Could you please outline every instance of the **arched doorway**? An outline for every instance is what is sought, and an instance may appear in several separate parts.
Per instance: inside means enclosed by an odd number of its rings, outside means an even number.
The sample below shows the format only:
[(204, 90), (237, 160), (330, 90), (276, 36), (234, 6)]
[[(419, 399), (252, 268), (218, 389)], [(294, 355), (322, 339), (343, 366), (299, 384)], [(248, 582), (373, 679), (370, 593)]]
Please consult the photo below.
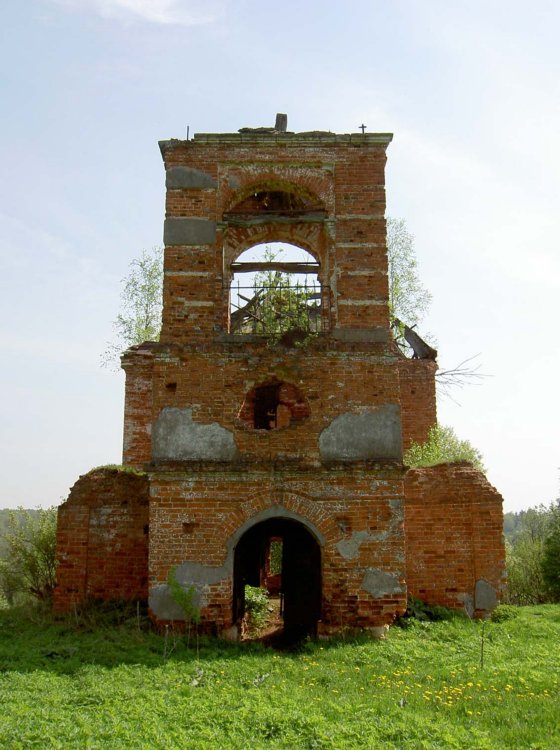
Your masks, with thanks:
[(282, 544), (280, 579), (276, 576), (283, 602), (283, 634), (286, 640), (295, 640), (304, 636), (316, 634), (317, 623), (321, 616), (321, 551), (317, 539), (301, 522), (285, 518), (272, 518), (256, 524), (246, 531), (236, 544), (234, 556), (234, 622), (240, 621), (245, 611), (245, 586), (263, 586), (270, 567), (271, 542)]

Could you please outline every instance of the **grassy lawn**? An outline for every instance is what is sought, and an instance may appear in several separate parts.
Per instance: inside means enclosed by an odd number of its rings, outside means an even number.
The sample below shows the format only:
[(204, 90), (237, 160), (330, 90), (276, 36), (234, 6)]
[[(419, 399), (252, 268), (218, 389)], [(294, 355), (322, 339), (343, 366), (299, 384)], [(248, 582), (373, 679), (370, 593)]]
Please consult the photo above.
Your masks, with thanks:
[(560, 748), (560, 605), (522, 608), (516, 618), (485, 625), (484, 666), (480, 665), (482, 624), (460, 619), (437, 623), (416, 622), (406, 630), (393, 627), (385, 641), (352, 640), (306, 644), (298, 653), (277, 653), (256, 645), (240, 646), (208, 641), (201, 643), (199, 653), (180, 639), (167, 659), (174, 640), (139, 628), (135, 619), (119, 625), (80, 626), (67, 622), (23, 620), (21, 614), (5, 609), (0, 611), (0, 747), (12, 750), (19, 748), (177, 748), (192, 750), (207, 748), (345, 748), (459, 748), (463, 750), (509, 748)]

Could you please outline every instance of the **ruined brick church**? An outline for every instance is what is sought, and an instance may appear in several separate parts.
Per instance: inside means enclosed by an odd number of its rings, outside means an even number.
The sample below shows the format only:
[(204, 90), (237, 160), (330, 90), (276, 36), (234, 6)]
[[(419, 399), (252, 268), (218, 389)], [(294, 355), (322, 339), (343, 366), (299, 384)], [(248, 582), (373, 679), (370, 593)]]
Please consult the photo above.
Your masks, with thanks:
[[(275, 128), (245, 128), (234, 134), (196, 134), (192, 139), (159, 142), (166, 174), (166, 199), (163, 316), (160, 340), (131, 347), (121, 359), (126, 374), (123, 469), (100, 468), (80, 477), (59, 509), (56, 609), (61, 612), (89, 599), (147, 600), (154, 621), (182, 620), (183, 613), (169, 593), (169, 570), (186, 589), (194, 585), (203, 630), (234, 638), (245, 607), (245, 586), (266, 583), (272, 539), (282, 543), (281, 582), (284, 629), (323, 635), (346, 629), (379, 631), (405, 610), (407, 594), (431, 603), (482, 614), (496, 605), (504, 583), (501, 497), (481, 473), (464, 463), (409, 470), (403, 463), (403, 449), (425, 440), (436, 419), (434, 360), (405, 357), (392, 338), (388, 301), (384, 170), (390, 133), (287, 132), (285, 116), (278, 116)], [(234, 274), (267, 272), (272, 279), (291, 273), (314, 274), (318, 284), (306, 305), (314, 328), (287, 327), (275, 335), (255, 324), (269, 291), (243, 294), (232, 304)], [(243, 253), (256, 245), (284, 242), (305, 250), (310, 261), (243, 262)]]

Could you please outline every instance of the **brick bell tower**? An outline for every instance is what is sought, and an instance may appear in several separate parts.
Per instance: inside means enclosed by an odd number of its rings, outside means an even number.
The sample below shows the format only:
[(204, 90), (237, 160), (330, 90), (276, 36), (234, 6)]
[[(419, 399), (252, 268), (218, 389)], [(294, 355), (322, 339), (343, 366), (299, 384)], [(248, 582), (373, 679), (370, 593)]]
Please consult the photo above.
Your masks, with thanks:
[[(184, 619), (167, 586), (170, 570), (185, 589), (193, 589), (205, 632), (238, 638), (245, 607), (245, 586), (269, 585), (272, 545), (281, 542), (281, 568), (273, 584), (283, 595), (283, 627), (286, 635), (327, 634), (352, 627), (378, 632), (405, 609), (407, 592), (430, 603), (482, 613), (494, 607), (503, 587), (504, 557), (501, 498), (481, 473), (468, 464), (444, 464), (433, 468), (408, 470), (402, 464), (403, 447), (425, 440), (436, 419), (434, 377), (437, 364), (430, 359), (406, 359), (394, 343), (389, 324), (384, 172), (390, 134), (287, 133), (285, 116), (279, 115), (275, 128), (245, 128), (234, 134), (196, 134), (192, 140), (170, 140), (159, 143), (166, 172), (166, 197), (163, 322), (160, 341), (133, 346), (121, 358), (126, 375), (123, 468), (100, 468), (79, 478), (58, 513), (58, 566), (55, 608), (61, 612), (89, 599), (147, 599), (152, 617), (159, 622)], [(247, 249), (273, 241), (294, 245), (307, 252), (305, 263), (265, 256), (264, 262), (247, 261)], [(318, 278), (312, 294), (302, 297), (291, 287), (276, 295), (276, 280), (292, 273)], [(273, 284), (241, 295), (231, 283), (235, 273), (261, 272)], [(295, 296), (296, 323), (287, 315)]]
[[(244, 611), (244, 582), (258, 585), (270, 538), (283, 539), (282, 572), (286, 626), (310, 631), (383, 626), (405, 607), (401, 409), (398, 356), (389, 329), (384, 170), (391, 134), (335, 134), (328, 132), (287, 133), (279, 116), (276, 128), (244, 129), (234, 134), (196, 134), (193, 140), (159, 142), (166, 172), (165, 269), (161, 342), (139, 346), (125, 354), (126, 392), (124, 464), (150, 470), (149, 599), (152, 615), (161, 621), (181, 617), (165, 583), (171, 566), (183, 586), (196, 586), (204, 622), (218, 632), (232, 627)], [(239, 255), (254, 245), (280, 240), (304, 249), (312, 256), (320, 287), (317, 333), (294, 345), (289, 336), (276, 339), (233, 328), (229, 288)], [(276, 419), (264, 426), (257, 416), (264, 404)], [(266, 270), (290, 270), (290, 264), (269, 262)]]

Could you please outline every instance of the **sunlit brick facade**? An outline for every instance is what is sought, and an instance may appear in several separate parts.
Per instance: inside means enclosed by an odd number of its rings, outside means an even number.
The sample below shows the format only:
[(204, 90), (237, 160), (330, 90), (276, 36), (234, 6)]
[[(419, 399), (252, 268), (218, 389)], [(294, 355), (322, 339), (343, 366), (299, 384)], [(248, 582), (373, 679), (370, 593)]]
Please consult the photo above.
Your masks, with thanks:
[[(163, 323), (160, 341), (135, 346), (122, 356), (126, 377), (123, 464), (144, 473), (139, 476), (104, 469), (79, 479), (59, 514), (59, 574), (54, 603), (61, 611), (86, 598), (146, 598), (154, 620), (166, 621), (183, 617), (166, 584), (170, 568), (185, 587), (195, 586), (205, 630), (234, 637), (244, 606), (243, 585), (259, 581), (269, 538), (284, 538), (283, 581), (286, 625), (307, 632), (329, 633), (347, 628), (380, 629), (405, 610), (407, 592), (433, 603), (482, 611), (492, 608), (502, 588), (503, 560), (501, 498), (478, 472), (464, 464), (409, 471), (402, 464), (403, 448), (424, 440), (435, 421), (435, 361), (406, 359), (394, 343), (389, 321), (384, 174), (389, 134), (290, 133), (268, 128), (229, 134), (201, 134), (188, 141), (171, 140), (159, 143), (167, 175)], [(315, 261), (320, 288), (318, 332), (295, 341), (233, 330), (230, 294), (234, 265), (247, 248), (276, 240), (304, 248)], [(265, 400), (275, 419), (264, 427), (256, 415)]]

